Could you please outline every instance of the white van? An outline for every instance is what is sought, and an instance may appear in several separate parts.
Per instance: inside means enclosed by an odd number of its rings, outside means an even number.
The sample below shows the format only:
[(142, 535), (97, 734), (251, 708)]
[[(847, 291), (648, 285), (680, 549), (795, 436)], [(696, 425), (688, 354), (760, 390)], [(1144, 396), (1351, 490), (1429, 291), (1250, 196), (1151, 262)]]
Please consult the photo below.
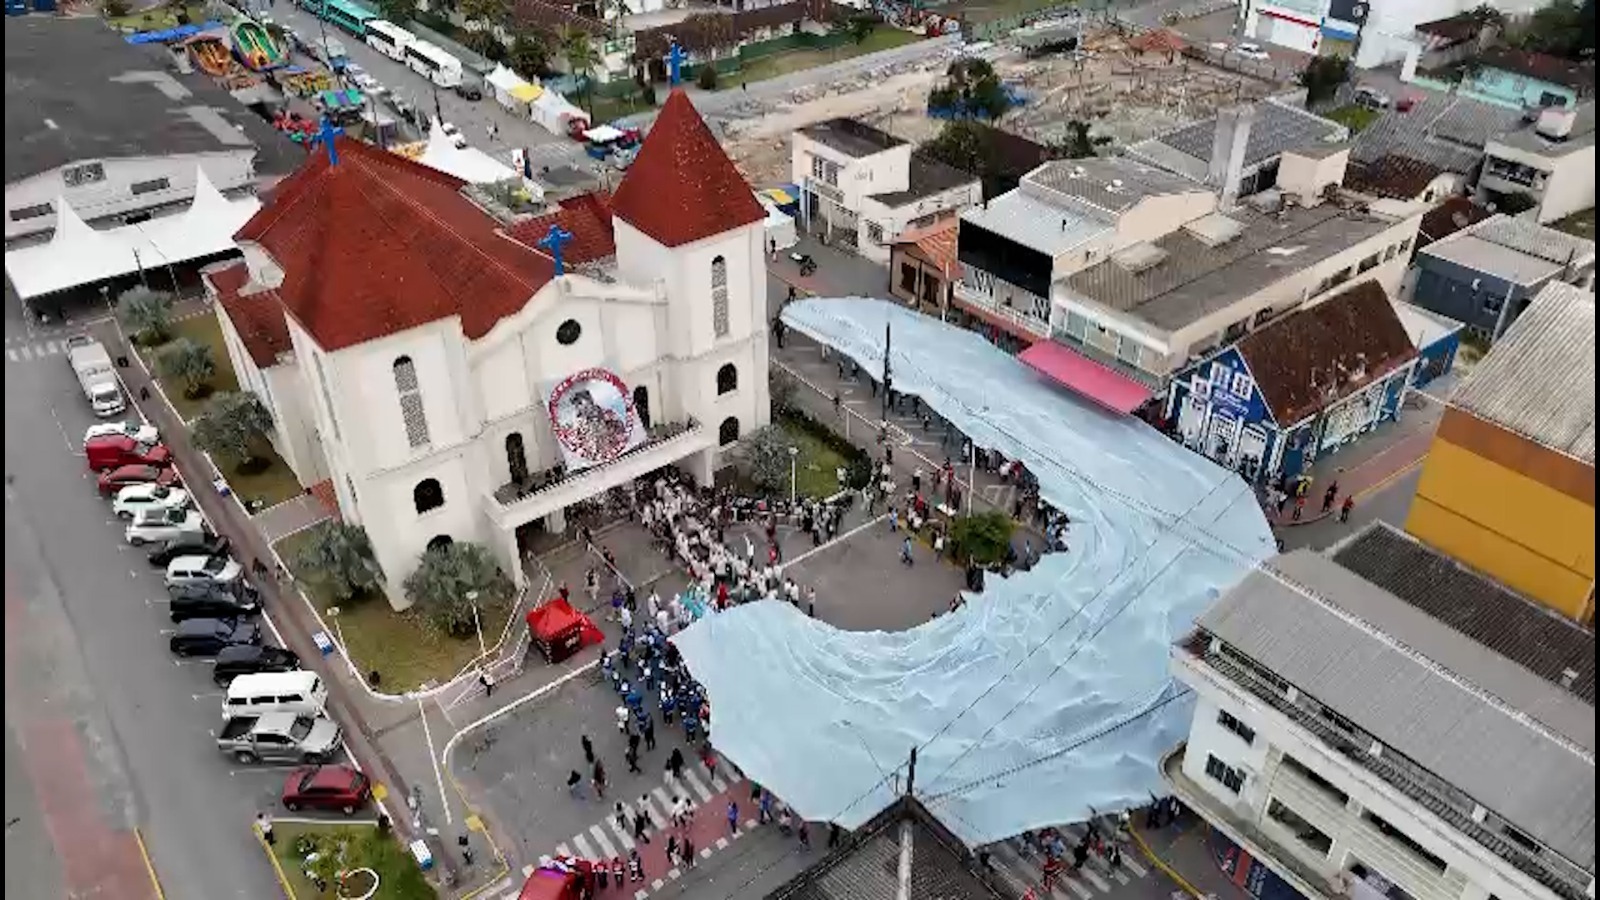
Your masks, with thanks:
[(275, 673), (256, 673), (240, 675), (229, 684), (223, 706), (223, 720), (246, 716), (259, 716), (271, 713), (289, 713), (299, 716), (316, 716), (324, 713), (327, 697), (326, 688), (316, 673), (307, 670)]

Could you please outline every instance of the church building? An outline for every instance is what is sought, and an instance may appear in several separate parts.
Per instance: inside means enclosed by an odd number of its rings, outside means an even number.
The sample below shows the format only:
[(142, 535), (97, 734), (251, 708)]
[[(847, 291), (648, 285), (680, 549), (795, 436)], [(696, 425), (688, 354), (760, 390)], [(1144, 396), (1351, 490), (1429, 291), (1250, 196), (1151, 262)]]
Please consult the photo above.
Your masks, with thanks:
[(426, 549), (454, 541), (478, 541), (493, 549), (520, 584), (525, 577), (520, 560), (535, 533), (566, 530), (566, 510), (663, 466), (675, 465), (703, 483), (709, 482), (723, 452), (770, 419), (763, 209), (683, 92), (672, 93), (615, 195), (581, 195), (535, 217), (509, 215), (457, 178), (342, 136), (313, 152), (236, 236), (246, 261), (210, 275), (229, 353), (243, 386), (258, 393), (275, 415), (274, 444), (305, 484), (329, 481), (343, 520), (365, 528), (391, 585), (409, 575)]

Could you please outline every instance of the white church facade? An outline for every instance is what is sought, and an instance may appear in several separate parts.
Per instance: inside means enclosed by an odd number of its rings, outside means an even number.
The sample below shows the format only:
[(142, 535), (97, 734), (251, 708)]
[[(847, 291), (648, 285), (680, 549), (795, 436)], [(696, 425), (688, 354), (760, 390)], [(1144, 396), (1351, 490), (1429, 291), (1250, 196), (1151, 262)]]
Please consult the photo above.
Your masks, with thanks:
[[(302, 480), (328, 479), (344, 520), (365, 527), (389, 583), (398, 585), (429, 547), (448, 541), (475, 541), (491, 548), (520, 583), (529, 532), (565, 530), (567, 509), (669, 464), (708, 484), (723, 452), (769, 419), (763, 210), (683, 94), (670, 97), (629, 173), (613, 196), (580, 196), (538, 219), (509, 223), (495, 219), (460, 190), (458, 180), (364, 145), (338, 138), (335, 154), (315, 153), (237, 236), (249, 271), (237, 289), (218, 291), (227, 345), (242, 384), (291, 384), (264, 397), (277, 423), (275, 444), (300, 449), (291, 461)], [(261, 370), (289, 366), (298, 378), (267, 378)]]

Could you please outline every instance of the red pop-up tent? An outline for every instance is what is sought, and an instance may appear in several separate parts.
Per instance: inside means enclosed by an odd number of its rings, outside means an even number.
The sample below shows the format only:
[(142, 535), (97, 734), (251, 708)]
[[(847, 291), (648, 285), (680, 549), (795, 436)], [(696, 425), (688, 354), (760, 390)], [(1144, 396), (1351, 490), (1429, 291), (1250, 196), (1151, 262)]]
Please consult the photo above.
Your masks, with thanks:
[(532, 640), (550, 663), (558, 663), (565, 660), (586, 645), (602, 643), (605, 637), (588, 617), (577, 611), (565, 600), (558, 597), (527, 613), (527, 622)]

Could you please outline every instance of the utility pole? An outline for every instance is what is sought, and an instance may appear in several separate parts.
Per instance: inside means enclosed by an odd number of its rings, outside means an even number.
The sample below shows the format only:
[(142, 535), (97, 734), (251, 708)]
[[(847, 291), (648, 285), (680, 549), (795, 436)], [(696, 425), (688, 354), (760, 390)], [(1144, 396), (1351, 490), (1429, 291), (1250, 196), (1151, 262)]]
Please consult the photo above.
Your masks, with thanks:
[(888, 440), (887, 425), (890, 406), (890, 394), (892, 389), (890, 356), (891, 344), (891, 323), (885, 322), (885, 337), (882, 376), (883, 393), (882, 398), (882, 419), (885, 427), (884, 438), (886, 445)]

